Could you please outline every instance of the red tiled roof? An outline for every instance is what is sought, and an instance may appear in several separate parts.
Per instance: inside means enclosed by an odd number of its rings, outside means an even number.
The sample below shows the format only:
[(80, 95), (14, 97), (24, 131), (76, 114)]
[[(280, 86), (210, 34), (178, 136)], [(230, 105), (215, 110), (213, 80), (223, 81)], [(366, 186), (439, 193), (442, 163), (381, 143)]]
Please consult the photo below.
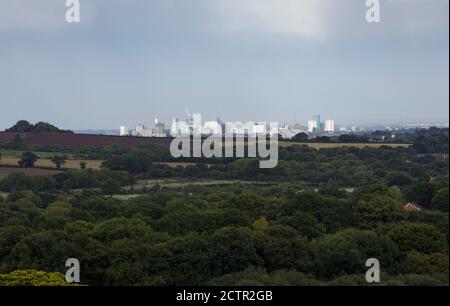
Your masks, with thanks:
[(404, 205), (404, 210), (408, 212), (416, 212), (421, 211), (424, 209), (421, 206), (415, 203), (408, 203)]

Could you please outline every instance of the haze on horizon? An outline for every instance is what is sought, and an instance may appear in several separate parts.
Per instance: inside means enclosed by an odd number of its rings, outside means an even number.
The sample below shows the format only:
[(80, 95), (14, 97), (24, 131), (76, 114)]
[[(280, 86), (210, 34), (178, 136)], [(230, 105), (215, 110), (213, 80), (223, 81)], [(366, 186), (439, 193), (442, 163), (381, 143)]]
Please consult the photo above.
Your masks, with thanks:
[(332, 118), (338, 123), (449, 122), (449, 0), (381, 0), (381, 23), (368, 24), (364, 17), (367, 9), (363, 0), (99, 0), (81, 0), (81, 24), (68, 24), (65, 20), (65, 0), (1, 0), (0, 8), (0, 131), (23, 119), (31, 121), (47, 121), (66, 129), (91, 129), (116, 128), (120, 125), (151, 124), (155, 115), (167, 123), (174, 117), (183, 118), (185, 109), (202, 114), (204, 119), (214, 119), (218, 116), (227, 121), (271, 121), (305, 123), (312, 115), (319, 114), (325, 119)]

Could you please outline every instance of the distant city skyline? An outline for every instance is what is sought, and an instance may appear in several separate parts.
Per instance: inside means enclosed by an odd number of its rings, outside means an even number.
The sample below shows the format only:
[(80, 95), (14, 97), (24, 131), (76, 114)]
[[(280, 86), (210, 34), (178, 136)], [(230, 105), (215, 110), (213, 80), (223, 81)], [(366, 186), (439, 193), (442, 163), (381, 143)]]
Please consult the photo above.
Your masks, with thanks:
[[(350, 127), (355, 125), (363, 127), (374, 127), (378, 126), (383, 127), (396, 126), (394, 127), (405, 126), (418, 126), (422, 125), (437, 126), (449, 126), (449, 120), (435, 121), (428, 121), (424, 120), (420, 121), (394, 121), (382, 120), (370, 122), (361, 122), (348, 120), (344, 121), (336, 120), (331, 117), (326, 117), (326, 120), (322, 121), (324, 125), (328, 120), (332, 120), (335, 127)], [(32, 123), (36, 123), (40, 121), (51, 123), (62, 129), (69, 129), (74, 131), (103, 130), (115, 130), (119, 131), (120, 126), (125, 126), (131, 129), (143, 124), (146, 127), (154, 127), (154, 118), (132, 122), (126, 122), (125, 120), (119, 121), (122, 123), (117, 126), (108, 125), (97, 127), (92, 126), (84, 127), (68, 127), (63, 124), (65, 123), (58, 124), (58, 120), (42, 120), (44, 119), (30, 120), (27, 118), (21, 118), (23, 119), (12, 120), (9, 122), (1, 122), (5, 126), (0, 125), (0, 132), (14, 125), (18, 120), (26, 120)], [(223, 122), (227, 121), (234, 122), (236, 121), (247, 122), (251, 121), (256, 122), (278, 122), (280, 125), (287, 124), (291, 125), (298, 124), (307, 129), (310, 122), (313, 117), (311, 116), (307, 119), (301, 121), (287, 120), (278, 121), (274, 120), (252, 120), (244, 121), (231, 118), (229, 119), (225, 119), (219, 115), (215, 117), (205, 117), (207, 121), (214, 121), (219, 118)], [(177, 118), (184, 121), (184, 117), (181, 113), (179, 116), (173, 116), (167, 120), (163, 120), (158, 116), (158, 121), (169, 126), (173, 119)]]
[(306, 0), (127, 0), (103, 0), (81, 1), (81, 23), (66, 24), (64, 0), (1, 0), (0, 7), (0, 130), (5, 129), (22, 119), (33, 122), (46, 121), (65, 129), (116, 129), (121, 125), (152, 124), (155, 113), (164, 122), (169, 123), (173, 117), (183, 117), (185, 107), (211, 121), (219, 116), (226, 121), (276, 121), (280, 123), (300, 122), (305, 127), (313, 115), (320, 114), (323, 119), (333, 119), (337, 125), (360, 125), (416, 123), (448, 123), (449, 101), (449, 2), (440, 0), (382, 1), (381, 22), (373, 25), (366, 22), (364, 1)]

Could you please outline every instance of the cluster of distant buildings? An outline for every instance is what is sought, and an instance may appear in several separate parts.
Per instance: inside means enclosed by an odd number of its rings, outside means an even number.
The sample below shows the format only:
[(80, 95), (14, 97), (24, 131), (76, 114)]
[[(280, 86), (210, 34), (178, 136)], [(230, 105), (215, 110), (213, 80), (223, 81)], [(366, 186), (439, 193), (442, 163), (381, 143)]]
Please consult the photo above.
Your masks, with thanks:
[(150, 128), (148, 128), (142, 124), (137, 125), (134, 130), (130, 130), (128, 126), (120, 126), (119, 131), (119, 135), (121, 136), (125, 136), (148, 137), (167, 137), (167, 131), (163, 122), (159, 122), (158, 118), (156, 117), (155, 116), (154, 123), (154, 127)]
[(335, 125), (334, 120), (325, 120), (325, 122), (321, 122), (321, 118), (320, 115), (317, 115), (312, 118), (313, 119), (308, 121), (308, 126), (307, 131), (310, 133), (314, 133), (319, 134), (323, 132), (328, 133), (334, 133), (335, 131)]
[(224, 122), (219, 118), (214, 121), (206, 121), (203, 123), (194, 119), (195, 115), (186, 111), (186, 116), (184, 120), (173, 118), (169, 127), (155, 117), (153, 127), (147, 127), (142, 124), (137, 125), (133, 130), (126, 126), (120, 126), (119, 133), (120, 136), (153, 137), (174, 137), (186, 135), (221, 135), (229, 133), (251, 135), (272, 135), (276, 133), (286, 139), (289, 139), (300, 133), (306, 133), (312, 136), (316, 136), (327, 135), (331, 136), (346, 133), (359, 133), (363, 131), (363, 128), (357, 126), (337, 128), (333, 119), (328, 119), (322, 122), (320, 115), (315, 115), (307, 122), (307, 126), (303, 126), (298, 123), (292, 125), (286, 124), (278, 125), (275, 130), (268, 124), (261, 122), (254, 122), (249, 126), (235, 127), (230, 131)]

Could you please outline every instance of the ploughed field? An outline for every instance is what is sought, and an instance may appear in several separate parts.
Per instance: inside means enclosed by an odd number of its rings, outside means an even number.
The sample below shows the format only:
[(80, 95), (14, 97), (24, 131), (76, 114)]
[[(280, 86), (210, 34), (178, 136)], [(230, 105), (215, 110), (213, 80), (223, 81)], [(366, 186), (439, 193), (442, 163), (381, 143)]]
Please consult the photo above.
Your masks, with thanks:
[[(172, 138), (134, 137), (128, 137), (104, 135), (95, 135), (64, 133), (40, 133), (36, 134), (26, 133), (16, 133), (0, 132), (0, 142), (5, 143), (14, 139), (16, 134), (20, 135), (24, 144), (28, 146), (49, 147), (63, 150), (87, 147), (93, 147), (97, 148), (106, 146), (117, 145), (125, 147), (132, 147), (141, 144), (152, 144), (164, 147), (169, 149)], [(346, 146), (357, 147), (379, 147), (383, 146), (396, 147), (407, 147), (411, 144), (396, 144), (374, 143), (304, 143), (285, 141), (279, 141), (280, 146), (285, 147), (294, 145), (303, 144), (317, 149), (324, 148), (329, 148)]]
[(159, 138), (137, 137), (123, 137), (119, 136), (97, 135), (78, 134), (68, 133), (39, 133), (35, 134), (29, 133), (16, 133), (0, 132), (0, 142), (7, 142), (14, 139), (15, 135), (19, 134), (21, 137), (24, 144), (28, 146), (34, 146), (49, 147), (61, 149), (71, 149), (87, 147), (96, 147), (94, 148), (109, 146), (114, 144), (126, 147), (132, 147), (141, 144), (147, 144), (149, 143), (166, 147), (170, 147), (171, 138)]
[(7, 167), (0, 167), (0, 179), (12, 173), (25, 173), (26, 175), (35, 176), (41, 176), (54, 175), (59, 173), (62, 171), (46, 169), (30, 168)]

